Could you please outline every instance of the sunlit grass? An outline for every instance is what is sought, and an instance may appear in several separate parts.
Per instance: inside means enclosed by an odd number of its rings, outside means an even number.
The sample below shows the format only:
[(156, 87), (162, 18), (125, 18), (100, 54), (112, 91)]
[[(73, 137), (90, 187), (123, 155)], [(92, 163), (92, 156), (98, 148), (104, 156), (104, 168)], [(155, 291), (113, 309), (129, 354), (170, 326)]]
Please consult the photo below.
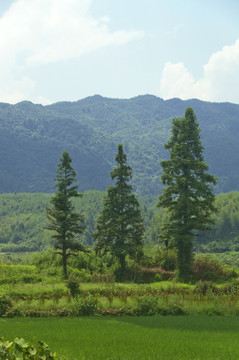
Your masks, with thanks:
[(49, 294), (53, 294), (57, 293), (61, 294), (65, 294), (67, 291), (66, 285), (62, 282), (63, 283), (58, 283), (52, 284), (41, 282), (43, 283), (37, 283), (33, 284), (31, 283), (23, 284), (25, 283), (11, 284), (5, 284), (0, 286), (0, 294), (3, 294), (11, 296), (33, 296), (33, 297), (41, 295), (42, 293)]

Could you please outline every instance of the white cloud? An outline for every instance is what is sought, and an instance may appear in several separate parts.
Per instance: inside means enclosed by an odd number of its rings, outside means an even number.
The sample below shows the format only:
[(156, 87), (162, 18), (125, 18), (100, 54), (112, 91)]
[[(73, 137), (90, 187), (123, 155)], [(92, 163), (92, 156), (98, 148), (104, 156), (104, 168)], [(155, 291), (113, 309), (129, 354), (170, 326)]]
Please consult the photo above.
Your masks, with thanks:
[(91, 0), (16, 0), (0, 20), (0, 61), (1, 73), (4, 74), (0, 80), (0, 100), (5, 99), (9, 101), (14, 102), (24, 99), (34, 90), (34, 81), (30, 79), (26, 75), (27, 68), (48, 63), (52, 63), (73, 58), (102, 47), (117, 44), (122, 44), (142, 36), (142, 32), (121, 30), (112, 32), (109, 28), (109, 19), (105, 17), (100, 19), (96, 19), (90, 15)]
[(226, 101), (239, 103), (239, 38), (233, 45), (224, 47), (221, 51), (212, 54), (207, 64), (204, 65), (203, 70), (203, 76), (197, 80), (193, 77), (183, 63), (179, 63), (173, 64), (169, 62), (165, 64), (160, 83), (160, 96), (167, 99), (174, 97), (178, 97), (183, 99), (198, 98), (202, 100), (223, 102)]
[(28, 77), (24, 76), (19, 80), (15, 80), (11, 77), (8, 81), (7, 84), (3, 84), (3, 85), (0, 90), (0, 101), (3, 102), (14, 103), (22, 101), (29, 97), (35, 86), (35, 82)]

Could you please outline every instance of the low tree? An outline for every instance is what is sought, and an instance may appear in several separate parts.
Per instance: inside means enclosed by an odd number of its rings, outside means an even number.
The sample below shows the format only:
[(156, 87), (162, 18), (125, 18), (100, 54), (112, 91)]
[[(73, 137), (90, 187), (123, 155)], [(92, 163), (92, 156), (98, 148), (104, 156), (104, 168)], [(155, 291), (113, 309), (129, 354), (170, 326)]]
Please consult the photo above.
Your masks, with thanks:
[(114, 257), (118, 259), (120, 266), (120, 272), (119, 277), (122, 278), (125, 272), (126, 264), (126, 257), (128, 254), (130, 258), (137, 260), (142, 253), (144, 228), (143, 221), (141, 215), (139, 203), (132, 191), (132, 186), (128, 183), (132, 176), (132, 171), (131, 167), (127, 165), (127, 158), (123, 150), (123, 145), (118, 145), (118, 152), (115, 158), (117, 165), (111, 173), (111, 177), (115, 184), (107, 188), (107, 194), (104, 200), (104, 208), (97, 221), (97, 232), (93, 235), (96, 240), (96, 252), (110, 252)]
[(64, 151), (58, 165), (57, 175), (55, 179), (56, 182), (55, 187), (57, 191), (51, 200), (52, 207), (47, 207), (47, 216), (50, 222), (45, 228), (54, 232), (52, 237), (55, 241), (54, 245), (56, 252), (62, 256), (63, 266), (63, 272), (66, 279), (67, 277), (67, 258), (74, 253), (78, 251), (85, 251), (84, 247), (75, 236), (81, 234), (85, 228), (83, 215), (76, 213), (71, 199), (83, 196), (77, 192), (78, 186), (73, 184), (75, 183), (77, 175), (71, 165), (72, 159), (67, 151)]
[(208, 230), (213, 222), (210, 215), (217, 210), (214, 205), (214, 197), (212, 185), (216, 184), (217, 178), (207, 173), (209, 166), (204, 162), (203, 153), (203, 147), (200, 138), (200, 129), (193, 109), (189, 107), (186, 109), (184, 118), (177, 118), (173, 119), (172, 124), (171, 137), (165, 147), (166, 149), (170, 150), (170, 159), (161, 162), (163, 170), (162, 182), (165, 186), (163, 192), (159, 197), (158, 207), (163, 207), (168, 209), (169, 215), (169, 221), (161, 229), (161, 236), (166, 242), (173, 243), (177, 250), (177, 262), (179, 277), (186, 282), (190, 276), (192, 271), (193, 249), (193, 240), (197, 232)]

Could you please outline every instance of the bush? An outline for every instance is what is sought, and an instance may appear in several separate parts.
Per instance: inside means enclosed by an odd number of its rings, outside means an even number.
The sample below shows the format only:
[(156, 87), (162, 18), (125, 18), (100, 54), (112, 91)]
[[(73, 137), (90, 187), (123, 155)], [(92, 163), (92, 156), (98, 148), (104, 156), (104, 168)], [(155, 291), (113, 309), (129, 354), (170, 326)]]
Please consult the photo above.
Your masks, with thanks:
[(126, 307), (122, 307), (124, 308), (105, 308), (99, 309), (99, 314), (105, 316), (133, 316), (135, 315), (134, 310)]
[(80, 270), (75, 268), (69, 267), (68, 268), (68, 273), (70, 276), (74, 276), (76, 278), (81, 282), (87, 283), (92, 281), (92, 276), (88, 270), (84, 269), (80, 269)]
[(135, 309), (135, 314), (138, 315), (147, 315), (145, 316), (153, 315), (157, 314), (158, 310), (158, 299), (155, 297), (151, 295), (143, 295), (145, 296), (138, 297), (137, 300), (137, 306)]
[(41, 281), (42, 280), (38, 270), (37, 270), (36, 266), (32, 265), (7, 265), (1, 264), (0, 267), (0, 273), (1, 275), (0, 280), (0, 284), (6, 284), (13, 283), (11, 284), (22, 283), (36, 283)]
[(24, 313), (20, 310), (18, 308), (14, 308), (10, 307), (12, 308), (8, 308), (5, 314), (4, 313), (4, 317), (10, 318), (19, 317), (23, 317), (24, 315)]
[(199, 313), (202, 315), (217, 316), (225, 316), (225, 314), (223, 310), (219, 308), (215, 305), (205, 305), (202, 309), (201, 308)]
[(10, 299), (3, 295), (1, 296), (0, 297), (0, 317), (4, 316), (7, 312), (12, 306), (12, 303)]
[(176, 304), (172, 304), (165, 307), (159, 307), (158, 310), (158, 314), (163, 315), (184, 315), (185, 313), (185, 312), (182, 307)]
[[(21, 312), (21, 316), (29, 318), (39, 318), (58, 317), (67, 317), (74, 314), (73, 313), (72, 310), (64, 307), (64, 308), (55, 309), (43, 310), (34, 310), (36, 309), (25, 310)], [(8, 317), (8, 312), (7, 315)]]
[(205, 295), (210, 292), (213, 293), (217, 293), (218, 291), (218, 290), (214, 284), (212, 282), (208, 281), (199, 281), (195, 286), (195, 287), (193, 291), (194, 293), (202, 295)]
[(98, 283), (113, 283), (115, 280), (113, 273), (102, 274), (100, 273), (94, 272), (92, 275), (92, 281)]
[(80, 288), (79, 279), (73, 274), (71, 274), (68, 279), (67, 281), (66, 279), (66, 285), (68, 289), (69, 289), (72, 296), (74, 299), (80, 292)]
[(75, 314), (78, 315), (85, 316), (89, 316), (95, 314), (97, 309), (98, 302), (99, 301), (90, 294), (89, 295), (85, 297), (81, 297), (79, 301), (75, 302), (74, 309)]
[(11, 342), (3, 338), (0, 338), (0, 359), (13, 360), (23, 359), (30, 360), (38, 360), (42, 359), (47, 360), (57, 359), (56, 354), (51, 352), (47, 344), (41, 341), (37, 341), (37, 345), (33, 345), (23, 339), (16, 338)]
[(53, 266), (51, 266), (49, 267), (45, 269), (44, 269), (43, 274), (46, 278), (47, 277), (57, 276), (61, 274), (61, 268), (59, 267)]
[(233, 295), (237, 295), (239, 291), (239, 281), (234, 279), (230, 282), (224, 284), (224, 286), (220, 289), (222, 293), (227, 294)]
[(162, 249), (160, 247), (153, 257), (153, 262), (154, 266), (161, 266), (164, 270), (169, 271), (174, 271), (176, 268), (176, 260), (177, 262), (176, 250), (174, 249)]
[(228, 278), (232, 277), (237, 275), (232, 271), (228, 271), (226, 267), (217, 261), (217, 260), (205, 255), (201, 255), (197, 257), (196, 257), (193, 263), (193, 271), (195, 280), (212, 281), (223, 281)]
[(136, 315), (140, 315), (149, 316), (158, 314), (161, 315), (181, 315), (185, 314), (185, 313), (182, 307), (176, 304), (170, 304), (166, 306), (159, 306), (157, 297), (155, 297), (151, 295), (147, 295), (137, 298), (138, 302), (137, 307), (136, 307), (134, 312)]

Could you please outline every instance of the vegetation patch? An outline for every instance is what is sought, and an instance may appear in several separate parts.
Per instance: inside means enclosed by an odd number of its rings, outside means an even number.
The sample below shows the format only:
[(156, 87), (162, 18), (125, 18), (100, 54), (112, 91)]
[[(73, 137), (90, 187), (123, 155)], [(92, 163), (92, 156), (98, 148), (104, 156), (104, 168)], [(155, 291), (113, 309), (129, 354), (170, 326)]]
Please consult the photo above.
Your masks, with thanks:
[(4, 338), (0, 338), (0, 351), (1, 359), (12, 360), (18, 360), (22, 359), (29, 360), (53, 360), (57, 358), (56, 354), (51, 352), (47, 344), (41, 341), (36, 341), (38, 342), (34, 345), (26, 341), (22, 338), (16, 338), (12, 341), (9, 341)]

